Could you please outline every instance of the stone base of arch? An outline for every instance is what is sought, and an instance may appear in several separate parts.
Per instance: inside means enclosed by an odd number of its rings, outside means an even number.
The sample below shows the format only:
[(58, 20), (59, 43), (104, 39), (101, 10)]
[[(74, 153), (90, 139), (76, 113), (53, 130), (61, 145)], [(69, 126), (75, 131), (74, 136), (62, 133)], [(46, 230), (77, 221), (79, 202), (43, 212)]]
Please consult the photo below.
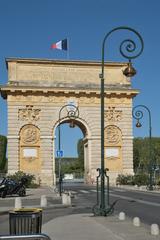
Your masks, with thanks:
[[(133, 169), (127, 169), (120, 172), (121, 171), (113, 171), (107, 172), (107, 176), (109, 177), (109, 185), (114, 186), (116, 186), (116, 180), (119, 174), (128, 175), (134, 175), (134, 173)], [(95, 185), (97, 181), (97, 178), (99, 173), (96, 169), (92, 169), (89, 173), (85, 174), (85, 179), (84, 177), (85, 183), (92, 185), (93, 184)], [(105, 178), (105, 185), (107, 185), (107, 178)], [(98, 178), (99, 180), (99, 185), (100, 183), (100, 177)]]
[(35, 174), (36, 179), (37, 183), (39, 180), (40, 185), (43, 186), (51, 186), (56, 185), (56, 175), (52, 172), (48, 170), (44, 171), (44, 170), (39, 174)]

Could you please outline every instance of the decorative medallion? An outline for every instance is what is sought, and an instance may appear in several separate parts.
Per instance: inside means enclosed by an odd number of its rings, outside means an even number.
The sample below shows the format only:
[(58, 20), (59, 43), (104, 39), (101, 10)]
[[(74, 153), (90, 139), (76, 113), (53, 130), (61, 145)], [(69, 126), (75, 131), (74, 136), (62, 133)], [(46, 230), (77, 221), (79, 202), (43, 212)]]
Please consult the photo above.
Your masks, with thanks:
[(38, 142), (40, 138), (39, 129), (33, 125), (27, 125), (23, 127), (21, 131), (21, 139), (24, 144), (34, 144)]
[(119, 143), (121, 140), (121, 132), (118, 127), (111, 125), (112, 126), (108, 126), (105, 130), (105, 137), (107, 141), (107, 143), (115, 145)]
[(33, 106), (31, 105), (26, 105), (26, 108), (24, 109), (19, 109), (18, 114), (18, 120), (27, 121), (29, 122), (38, 121), (40, 117), (40, 111), (42, 110), (38, 109), (33, 109)]
[(104, 115), (107, 120), (108, 121), (113, 122), (120, 121), (122, 118), (122, 111), (120, 110), (115, 110), (115, 107), (108, 107), (108, 110), (105, 111)]

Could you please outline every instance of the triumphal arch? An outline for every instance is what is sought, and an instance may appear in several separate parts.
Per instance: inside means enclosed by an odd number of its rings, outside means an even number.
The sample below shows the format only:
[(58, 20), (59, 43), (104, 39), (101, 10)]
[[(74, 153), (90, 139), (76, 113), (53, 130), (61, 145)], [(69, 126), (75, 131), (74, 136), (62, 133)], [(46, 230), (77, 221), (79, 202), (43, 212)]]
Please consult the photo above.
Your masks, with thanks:
[[(71, 121), (68, 117), (62, 114), (59, 122), (59, 112), (62, 106), (70, 102), (78, 107), (79, 111), (79, 116), (75, 119), (75, 124), (80, 127), (84, 135), (84, 155), (85, 177), (85, 181), (95, 180), (97, 175), (97, 168), (100, 168), (101, 138), (101, 130), (100, 113), (101, 109), (100, 102), (100, 85), (99, 74), (101, 70), (101, 63), (90, 61), (69, 61), (57, 60), (8, 58), (6, 61), (8, 72), (8, 82), (5, 86), (1, 87), (1, 94), (4, 99), (7, 99), (8, 109), (8, 173), (13, 173), (19, 170), (36, 175), (37, 179), (40, 179), (42, 184), (50, 185), (55, 184), (55, 130), (60, 123)], [(105, 63), (104, 69), (105, 73), (105, 165), (109, 170), (110, 182), (114, 183), (118, 173), (133, 174), (132, 119), (132, 99), (139, 91), (132, 89), (130, 79), (123, 76), (123, 70), (127, 67), (127, 63), (113, 63)]]

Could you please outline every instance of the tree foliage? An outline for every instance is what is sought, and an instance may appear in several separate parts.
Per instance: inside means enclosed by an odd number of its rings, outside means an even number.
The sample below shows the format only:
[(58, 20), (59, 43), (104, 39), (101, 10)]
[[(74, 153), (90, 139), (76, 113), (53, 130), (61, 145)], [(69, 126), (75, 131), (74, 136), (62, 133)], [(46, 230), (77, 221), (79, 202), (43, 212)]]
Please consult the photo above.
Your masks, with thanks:
[[(150, 163), (152, 162), (152, 164), (156, 166), (160, 166), (160, 138), (156, 137), (151, 138), (151, 142), (149, 138), (134, 138), (133, 145), (133, 157), (134, 169), (136, 173), (137, 169), (148, 169)], [(150, 157), (150, 145), (151, 147), (151, 160)]]
[(6, 136), (4, 136), (0, 135), (0, 170), (4, 170), (6, 165), (6, 160), (7, 162), (6, 155), (7, 144), (7, 140)]
[(58, 177), (59, 167), (59, 161), (60, 161), (61, 169), (61, 174), (69, 173), (73, 173), (77, 171), (78, 171), (77, 168), (76, 163), (78, 159), (78, 158), (67, 157), (63, 157), (62, 159), (61, 157), (61, 160), (58, 159), (60, 158), (56, 158), (56, 173)]
[(77, 146), (78, 158), (77, 164), (76, 162), (78, 169), (79, 167), (80, 172), (84, 172), (84, 144), (83, 139), (79, 139)]
[[(84, 146), (82, 138), (81, 140), (80, 138), (77, 144), (77, 150), (78, 156), (77, 158), (69, 157), (65, 158), (61, 158), (61, 172), (62, 174), (69, 173), (83, 173), (84, 171)], [(56, 158), (56, 173), (58, 176), (59, 166), (59, 158)]]

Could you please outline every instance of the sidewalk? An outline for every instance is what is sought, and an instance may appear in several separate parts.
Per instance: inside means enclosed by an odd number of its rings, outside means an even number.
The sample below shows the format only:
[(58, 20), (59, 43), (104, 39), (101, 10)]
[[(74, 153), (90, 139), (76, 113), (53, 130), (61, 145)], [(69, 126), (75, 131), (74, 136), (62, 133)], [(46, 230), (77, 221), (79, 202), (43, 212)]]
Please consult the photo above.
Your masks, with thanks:
[[(47, 187), (42, 187), (44, 188), (31, 189), (27, 189), (25, 197), (21, 197), (22, 205), (22, 207), (27, 208), (35, 208), (40, 207), (41, 200), (41, 196), (44, 195), (47, 197), (47, 208), (52, 207), (52, 208), (63, 207), (62, 204), (61, 198), (54, 192), (53, 188)], [(15, 197), (19, 197), (17, 195), (12, 196), (14, 195), (4, 198), (0, 198), (0, 214), (1, 214), (5, 213), (14, 208), (15, 208)]]
[[(115, 240), (156, 240), (160, 239), (160, 235), (154, 236), (150, 234), (150, 226), (145, 225), (143, 224), (139, 227), (134, 226), (131, 219), (127, 218), (123, 221), (119, 221), (118, 216), (98, 217), (94, 217), (92, 213), (86, 213), (84, 214), (76, 214), (59, 217), (53, 219), (42, 226), (42, 233), (46, 234), (53, 240)], [(27, 189), (27, 196), (22, 199), (22, 206), (27, 207), (40, 207), (40, 199), (42, 195), (46, 195), (48, 202), (47, 208), (55, 208), (59, 207), (63, 208), (60, 197), (55, 194), (52, 188), (42, 188), (38, 189)], [(15, 197), (9, 197), (11, 198), (1, 199), (0, 197), (0, 215), (5, 209), (6, 213), (9, 210), (14, 208), (14, 201)]]
[(75, 214), (57, 218), (52, 220), (46, 224), (44, 224), (42, 228), (42, 232), (46, 234), (53, 240), (156, 240), (160, 239), (160, 236), (154, 236), (150, 234), (150, 230), (147, 226), (143, 225), (139, 227), (134, 227), (130, 219), (123, 221), (118, 220), (118, 216), (100, 217), (93, 217), (93, 214)]

